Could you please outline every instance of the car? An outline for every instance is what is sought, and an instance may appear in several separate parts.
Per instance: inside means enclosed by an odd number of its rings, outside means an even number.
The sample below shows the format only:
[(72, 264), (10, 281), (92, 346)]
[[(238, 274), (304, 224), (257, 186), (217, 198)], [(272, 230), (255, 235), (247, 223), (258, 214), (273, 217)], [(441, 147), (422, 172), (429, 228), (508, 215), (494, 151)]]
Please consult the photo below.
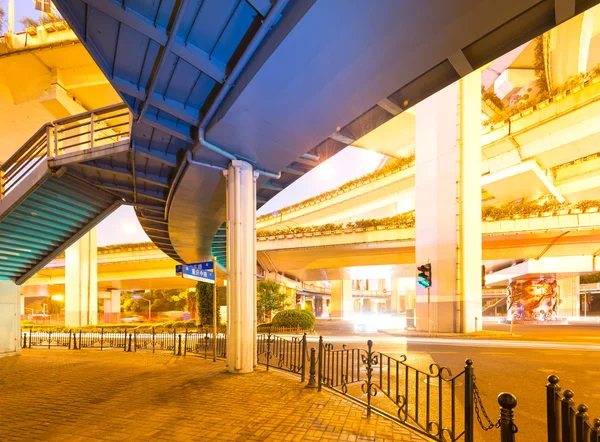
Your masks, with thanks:
[(146, 319), (141, 316), (130, 316), (132, 317), (127, 317), (121, 318), (121, 322), (124, 323), (145, 322), (143, 321)]

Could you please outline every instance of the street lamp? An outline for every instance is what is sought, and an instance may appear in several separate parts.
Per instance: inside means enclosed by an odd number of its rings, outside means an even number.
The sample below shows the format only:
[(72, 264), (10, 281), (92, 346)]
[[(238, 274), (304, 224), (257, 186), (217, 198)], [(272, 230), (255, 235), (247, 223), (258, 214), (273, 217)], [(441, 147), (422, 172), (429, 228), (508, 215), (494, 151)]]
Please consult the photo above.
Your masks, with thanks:
[(136, 294), (133, 294), (132, 297), (134, 299), (141, 299), (147, 301), (149, 304), (149, 321), (151, 321), (151, 302), (149, 299), (145, 298), (140, 295)]

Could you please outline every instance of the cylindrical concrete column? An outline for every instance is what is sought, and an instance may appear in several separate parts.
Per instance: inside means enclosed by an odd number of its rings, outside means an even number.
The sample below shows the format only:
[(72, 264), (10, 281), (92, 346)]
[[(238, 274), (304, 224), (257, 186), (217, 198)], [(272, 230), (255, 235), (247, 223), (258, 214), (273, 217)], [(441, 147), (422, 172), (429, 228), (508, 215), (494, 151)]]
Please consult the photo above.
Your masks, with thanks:
[(0, 357), (14, 355), (18, 354), (21, 350), (20, 337), (19, 302), (20, 302), (19, 287), (13, 281), (5, 280), (0, 280)]
[(256, 364), (256, 215), (256, 179), (258, 175), (249, 163), (235, 160), (231, 162), (229, 167), (224, 173), (227, 179), (227, 268), (229, 276), (227, 287), (227, 361), (228, 371), (234, 373), (244, 373), (251, 372)]
[(65, 325), (78, 327), (97, 323), (98, 310), (97, 305), (98, 301), (97, 284), (97, 229), (94, 228), (66, 250), (65, 257)]
[(331, 318), (338, 319), (348, 320), (352, 318), (354, 311), (354, 305), (352, 295), (352, 280), (344, 280), (342, 281), (331, 281), (331, 299), (330, 312)]

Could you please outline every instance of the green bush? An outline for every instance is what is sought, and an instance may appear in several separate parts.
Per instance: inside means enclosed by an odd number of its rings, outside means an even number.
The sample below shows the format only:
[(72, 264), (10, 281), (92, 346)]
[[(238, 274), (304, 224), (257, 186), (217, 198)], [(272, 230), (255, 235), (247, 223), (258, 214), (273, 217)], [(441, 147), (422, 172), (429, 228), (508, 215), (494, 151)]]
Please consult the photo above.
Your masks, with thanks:
[(257, 326), (257, 332), (267, 332), (271, 329), (272, 325), (271, 323), (262, 323)]
[(275, 315), (271, 323), (273, 327), (289, 327), (291, 328), (298, 327), (305, 330), (311, 330), (315, 327), (316, 320), (315, 316), (310, 312), (305, 310), (284, 310)]

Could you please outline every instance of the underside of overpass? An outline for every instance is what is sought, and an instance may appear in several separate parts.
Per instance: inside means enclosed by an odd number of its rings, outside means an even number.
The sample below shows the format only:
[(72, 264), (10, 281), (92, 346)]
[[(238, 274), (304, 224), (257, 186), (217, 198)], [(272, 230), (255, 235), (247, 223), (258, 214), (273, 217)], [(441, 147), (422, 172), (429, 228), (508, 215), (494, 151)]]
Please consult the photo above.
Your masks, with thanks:
[[(242, 0), (225, 2), (184, 0), (153, 3), (139, 1), (57, 0), (55, 4), (129, 109), (121, 114), (105, 115), (105, 110), (50, 125), (4, 165), (2, 221), (20, 215), (23, 222), (60, 216), (61, 224), (70, 226), (60, 238), (48, 237), (52, 244), (27, 257), (22, 251), (3, 260), (2, 274), (6, 279), (21, 282), (120, 203), (133, 205), (149, 238), (171, 258), (187, 262), (207, 259), (223, 237), (223, 222), (227, 217), (227, 253), (219, 256), (231, 275), (229, 298), (232, 315), (238, 315), (245, 331), (252, 330), (253, 305), (244, 300), (254, 298), (252, 270), (255, 258), (253, 247), (238, 253), (239, 246), (252, 239), (255, 209), (320, 162), (398, 114), (511, 49), (597, 3), (592, 1), (557, 2), (551, 1), (467, 1), (458, 8), (443, 1), (433, 1), (426, 7), (392, 1), (374, 7), (370, 2), (332, 2)], [(110, 204), (87, 212), (75, 205), (37, 206), (20, 195), (29, 196), (55, 179), (82, 181)], [(39, 159), (54, 177), (32, 183), (15, 171)], [(233, 343), (231, 370), (245, 371), (252, 366), (252, 353), (241, 343)], [(0, 351), (15, 351), (16, 333), (10, 333)], [(127, 141), (127, 146), (100, 147), (106, 140)], [(71, 194), (89, 205), (94, 202)], [(337, 32), (346, 26), (352, 33)]]

